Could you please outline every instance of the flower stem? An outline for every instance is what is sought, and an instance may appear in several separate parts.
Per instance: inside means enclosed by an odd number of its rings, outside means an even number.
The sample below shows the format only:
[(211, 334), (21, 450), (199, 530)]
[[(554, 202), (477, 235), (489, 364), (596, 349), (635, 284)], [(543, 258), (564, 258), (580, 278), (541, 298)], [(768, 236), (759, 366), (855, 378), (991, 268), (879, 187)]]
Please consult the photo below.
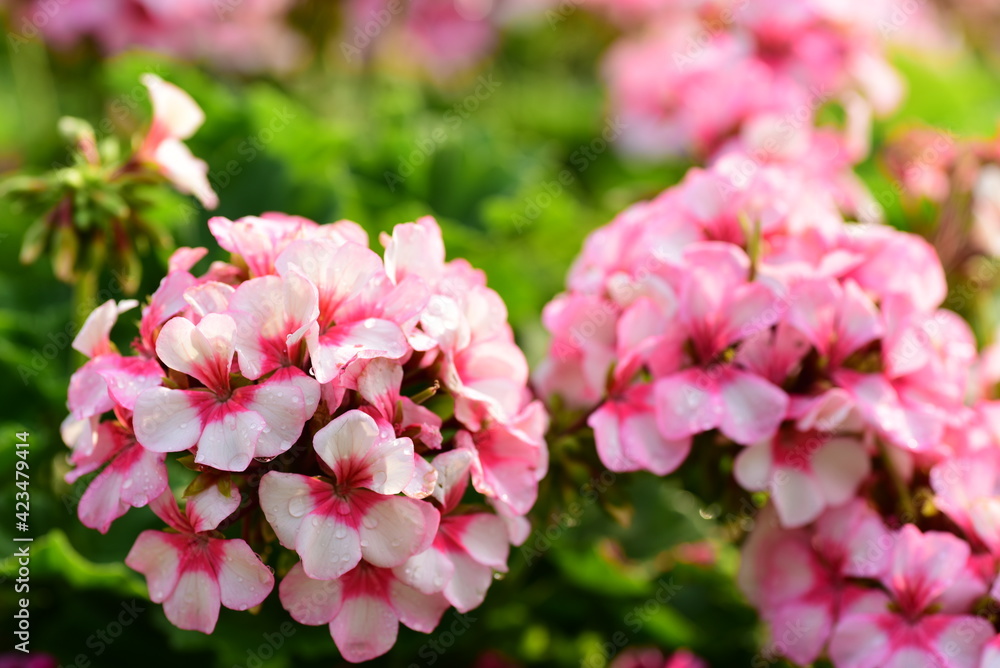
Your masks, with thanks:
[(881, 439), (877, 439), (877, 446), (885, 468), (896, 490), (900, 509), (902, 510), (903, 518), (909, 522), (915, 522), (917, 518), (914, 504), (908, 486), (894, 465), (887, 448), (885, 444)]

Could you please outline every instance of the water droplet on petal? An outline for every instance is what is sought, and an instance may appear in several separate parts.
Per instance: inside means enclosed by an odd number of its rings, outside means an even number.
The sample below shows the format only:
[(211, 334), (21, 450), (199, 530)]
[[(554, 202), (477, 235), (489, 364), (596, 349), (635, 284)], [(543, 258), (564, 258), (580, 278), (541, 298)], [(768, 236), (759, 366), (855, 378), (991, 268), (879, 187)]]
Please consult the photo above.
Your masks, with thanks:
[(363, 516), (362, 522), (363, 526), (368, 529), (375, 529), (378, 525), (378, 521), (376, 517), (370, 514)]
[(301, 517), (308, 513), (311, 509), (311, 505), (309, 497), (306, 495), (301, 495), (290, 498), (288, 505), (288, 512), (294, 517)]

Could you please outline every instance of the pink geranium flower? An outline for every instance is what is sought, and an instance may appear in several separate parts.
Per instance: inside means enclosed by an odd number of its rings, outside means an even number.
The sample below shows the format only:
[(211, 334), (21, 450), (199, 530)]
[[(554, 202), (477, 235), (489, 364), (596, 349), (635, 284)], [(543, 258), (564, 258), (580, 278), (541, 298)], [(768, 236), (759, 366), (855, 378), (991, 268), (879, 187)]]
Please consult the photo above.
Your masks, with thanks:
[(935, 493), (935, 505), (959, 526), (971, 540), (980, 541), (994, 556), (1000, 556), (1000, 470), (997, 451), (993, 448), (977, 453), (949, 459), (938, 464), (931, 469), (930, 480)]
[(133, 300), (126, 300), (116, 304), (112, 299), (92, 311), (72, 343), (73, 348), (91, 359), (71, 377), (68, 395), (69, 407), (73, 418), (79, 420), (103, 414), (118, 406), (130, 411), (134, 409), (137, 397), (144, 390), (159, 385), (163, 376), (163, 370), (156, 360), (143, 357), (128, 357), (120, 355), (110, 341), (110, 333), (119, 315), (135, 307), (137, 303)]
[(384, 654), (396, 643), (399, 622), (417, 631), (427, 633), (433, 631), (449, 604), (442, 593), (425, 594), (401, 581), (391, 569), (375, 567), (365, 562), (361, 562), (338, 579), (320, 580), (310, 578), (300, 562), (283, 579), (279, 588), (282, 604), (296, 621), (309, 625), (329, 625), (330, 633), (343, 657), (353, 663), (368, 661)]
[(470, 452), (463, 450), (454, 450), (437, 456), (433, 463), (437, 473), (434, 499), (440, 504), (442, 517), (438, 532), (430, 548), (410, 558), (396, 573), (403, 581), (426, 593), (443, 592), (448, 602), (461, 612), (467, 612), (481, 604), (495, 572), (506, 572), (509, 545), (503, 519), (491, 513), (455, 513), (466, 490), (472, 458)]
[(401, 565), (411, 556), (429, 548), (439, 525), (439, 513), (428, 503), (397, 495), (407, 486), (414, 474), (413, 444), (409, 438), (396, 438), (391, 426), (360, 411), (348, 411), (317, 432), (313, 441), (315, 451), (332, 481), (271, 470), (260, 482), (261, 505), (281, 544), (299, 553), (305, 573), (314, 579), (336, 579), (356, 567), (362, 559), (375, 566), (390, 568)]
[(159, 387), (146, 390), (137, 398), (134, 419), (136, 437), (143, 446), (155, 452), (176, 452), (197, 447), (195, 461), (221, 470), (242, 472), (254, 457), (274, 457), (287, 450), (299, 436), (305, 422), (315, 411), (320, 396), (317, 382), (298, 369), (290, 367), (257, 384), (234, 387), (230, 376), (235, 348), (236, 324), (232, 317), (224, 314), (209, 314), (196, 325), (184, 317), (175, 317), (164, 325), (156, 341), (156, 354), (170, 368), (190, 376), (205, 386), (197, 389), (174, 389)]
[(858, 439), (847, 436), (831, 436), (818, 432), (804, 432), (789, 429), (780, 431), (772, 439), (759, 443), (740, 452), (734, 463), (734, 476), (743, 488), (749, 491), (769, 491), (776, 510), (783, 526), (790, 527), (804, 526), (814, 520), (826, 509), (846, 503), (854, 496), (861, 482), (870, 473), (870, 457), (865, 447)]
[(114, 520), (122, 516), (131, 507), (143, 507), (156, 498), (168, 487), (165, 454), (148, 451), (137, 443), (130, 429), (117, 422), (100, 422), (93, 435), (93, 448), (89, 450), (75, 449), (69, 460), (76, 467), (66, 475), (67, 482), (72, 483), (81, 477), (104, 466), (103, 470), (93, 479), (80, 499), (77, 510), (80, 522), (105, 534)]
[(218, 199), (207, 178), (208, 166), (205, 162), (195, 157), (182, 141), (192, 136), (204, 121), (204, 113), (189, 95), (178, 87), (163, 80), (155, 74), (147, 73), (142, 76), (142, 81), (149, 91), (153, 106), (153, 122), (137, 154), (138, 159), (152, 163), (183, 193), (192, 194), (209, 210), (218, 206)]
[(240, 506), (240, 494), (233, 489), (228, 497), (213, 485), (189, 498), (184, 513), (179, 510), (172, 493), (168, 490), (151, 503), (152, 510), (177, 533), (148, 530), (140, 535), (126, 558), (126, 564), (146, 576), (151, 600), (163, 604), (166, 617), (178, 628), (212, 633), (218, 619), (220, 604), (235, 610), (246, 610), (260, 604), (273, 589), (274, 576), (243, 539), (223, 539), (213, 530)]
[(700, 365), (660, 378), (654, 385), (659, 429), (664, 438), (678, 440), (716, 427), (735, 442), (748, 445), (772, 436), (785, 416), (789, 399), (782, 390), (764, 379), (733, 364), (716, 361), (726, 348), (771, 326), (777, 318), (774, 293), (760, 282), (749, 282), (750, 259), (737, 247), (719, 242), (706, 242), (690, 246), (685, 252), (686, 267), (678, 294), (680, 323)]
[(964, 592), (960, 599), (948, 595), (953, 587), (965, 587), (970, 553), (968, 544), (953, 535), (933, 531), (922, 533), (911, 525), (906, 525), (895, 536), (890, 569), (882, 579), (889, 593), (881, 612), (867, 611), (846, 615), (839, 621), (831, 639), (830, 655), (837, 668), (873, 668), (881, 666), (935, 665), (958, 668), (977, 666), (984, 644), (996, 634), (988, 620), (969, 614), (972, 602), (986, 591), (985, 583)]

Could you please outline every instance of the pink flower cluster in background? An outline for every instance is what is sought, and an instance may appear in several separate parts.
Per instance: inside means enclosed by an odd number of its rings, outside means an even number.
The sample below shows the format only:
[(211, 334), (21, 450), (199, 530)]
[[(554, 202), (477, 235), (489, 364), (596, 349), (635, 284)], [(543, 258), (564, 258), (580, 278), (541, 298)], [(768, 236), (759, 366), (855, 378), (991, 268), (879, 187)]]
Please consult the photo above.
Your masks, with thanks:
[(497, 41), (497, 24), (491, 14), (494, 3), (490, 0), (351, 0), (345, 7), (345, 27), (342, 41), (338, 44), (339, 56), (352, 63), (376, 56), (395, 67), (417, 66), (439, 79), (447, 78), (469, 68), (491, 52)]
[(147, 0), (113, 0), (98, 2), (90, 0), (64, 0), (56, 4), (35, 0), (23, 8), (20, 21), (39, 27), (47, 41), (57, 48), (68, 49), (86, 40), (92, 40), (104, 55), (113, 55), (131, 48), (143, 48), (186, 59), (204, 59), (222, 68), (244, 72), (289, 70), (300, 60), (303, 49), (302, 39), (286, 24), (285, 19), (295, 0), (173, 0), (166, 2)]
[(327, 625), (344, 658), (357, 662), (383, 654), (394, 645), (398, 623), (429, 633), (450, 605), (464, 612), (481, 604), (496, 571), (505, 571), (509, 545), (524, 541), (539, 481), (547, 470), (546, 411), (528, 394), (526, 360), (514, 341), (502, 299), (486, 285), (484, 274), (460, 259), (447, 262), (439, 227), (431, 217), (398, 226), (382, 238), (384, 257), (370, 250), (366, 232), (349, 220), (325, 225), (282, 213), (237, 219), (213, 218), (209, 227), (232, 261), (212, 263), (205, 274), (191, 273), (207, 249), (182, 248), (173, 255), (167, 275), (142, 311), (131, 355), (120, 354), (109, 338), (117, 319), (138, 304), (109, 301), (92, 312), (73, 345), (90, 360), (72, 377), (63, 436), (72, 450), (69, 482), (97, 471), (79, 502), (79, 518), (102, 533), (131, 508), (149, 505), (171, 531), (143, 531), (125, 562), (146, 576), (150, 595), (177, 627), (212, 632), (221, 606), (241, 611), (262, 604), (279, 578), (278, 598), (296, 621)]
[(616, 3), (595, 0), (588, 3), (620, 20), (627, 32), (609, 50), (604, 65), (612, 110), (627, 125), (620, 144), (626, 152), (650, 157), (687, 156), (703, 160), (713, 155), (726, 140), (738, 135), (746, 125), (763, 121), (778, 127), (788, 137), (814, 125), (817, 111), (829, 103), (852, 104), (857, 95), (878, 114), (893, 110), (902, 96), (902, 83), (884, 57), (880, 22), (892, 10), (889, 2), (859, 0), (840, 4), (816, 0), (791, 3), (781, 0), (669, 0)]
[[(990, 615), (1000, 597), (996, 583), (1000, 552), (1000, 478), (994, 352), (980, 358), (971, 328), (946, 304), (945, 275), (934, 249), (921, 238), (882, 225), (845, 222), (834, 187), (791, 163), (766, 164), (750, 174), (739, 170), (740, 156), (727, 156), (705, 169), (692, 169), (681, 183), (650, 201), (634, 205), (590, 236), (569, 274), (567, 290), (546, 306), (542, 319), (554, 338), (534, 378), (541, 393), (587, 413), (601, 461), (612, 471), (646, 470), (662, 476), (679, 469), (694, 448), (715, 448), (723, 459), (731, 454), (733, 478), (747, 495), (767, 492), (769, 504), (750, 521), (757, 525), (745, 547), (741, 585), (772, 629), (773, 651), (803, 665), (827, 655), (838, 668), (926, 665), (987, 666), (999, 646)], [(957, 310), (964, 307), (960, 294), (946, 302)], [(787, 628), (798, 629), (794, 643), (787, 642)]]

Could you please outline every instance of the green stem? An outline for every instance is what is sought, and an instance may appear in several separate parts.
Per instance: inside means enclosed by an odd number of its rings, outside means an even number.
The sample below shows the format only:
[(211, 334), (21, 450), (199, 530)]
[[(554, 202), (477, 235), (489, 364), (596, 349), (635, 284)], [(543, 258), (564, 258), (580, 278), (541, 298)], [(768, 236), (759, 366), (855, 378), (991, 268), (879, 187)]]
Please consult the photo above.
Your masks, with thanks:
[(877, 446), (886, 470), (896, 490), (900, 508), (901, 508), (904, 518), (909, 518), (908, 522), (915, 522), (917, 517), (913, 500), (906, 482), (902, 478), (899, 472), (895, 467), (884, 443), (879, 439), (877, 439)]

